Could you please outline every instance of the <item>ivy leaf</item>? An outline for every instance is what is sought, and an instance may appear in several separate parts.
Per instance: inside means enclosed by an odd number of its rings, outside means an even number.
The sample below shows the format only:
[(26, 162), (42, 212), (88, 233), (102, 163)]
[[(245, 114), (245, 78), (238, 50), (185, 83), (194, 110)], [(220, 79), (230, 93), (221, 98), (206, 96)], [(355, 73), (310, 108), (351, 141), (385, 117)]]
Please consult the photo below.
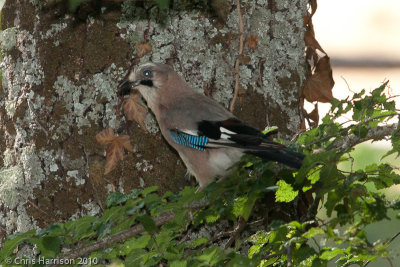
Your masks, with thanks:
[(96, 135), (96, 141), (102, 145), (106, 146), (106, 159), (105, 170), (104, 174), (107, 174), (113, 170), (117, 166), (118, 161), (123, 160), (124, 156), (124, 149), (133, 152), (133, 149), (130, 143), (129, 136), (127, 135), (115, 136), (113, 132), (112, 128), (107, 128), (101, 132)]
[(149, 53), (152, 51), (152, 47), (149, 43), (141, 42), (136, 45), (136, 53), (138, 58), (140, 58)]
[(112, 206), (115, 206), (122, 203), (125, 203), (130, 197), (129, 195), (118, 192), (113, 192), (107, 197), (106, 202), (106, 204), (108, 208)]
[(333, 98), (332, 91), (334, 84), (330, 62), (329, 56), (324, 56), (316, 63), (315, 73), (306, 79), (304, 87), (304, 95), (307, 101), (311, 102), (318, 101), (324, 103), (328, 103)]
[(132, 91), (129, 98), (124, 100), (123, 105), (123, 111), (127, 120), (135, 121), (136, 122), (146, 131), (145, 120), (148, 112), (147, 108), (143, 103), (141, 99), (141, 97), (137, 90), (133, 90), (135, 91)]
[(38, 238), (39, 237), (42, 237), (48, 234), (53, 235), (60, 235), (64, 230), (63, 224), (59, 223), (56, 223), (44, 228), (37, 233)]

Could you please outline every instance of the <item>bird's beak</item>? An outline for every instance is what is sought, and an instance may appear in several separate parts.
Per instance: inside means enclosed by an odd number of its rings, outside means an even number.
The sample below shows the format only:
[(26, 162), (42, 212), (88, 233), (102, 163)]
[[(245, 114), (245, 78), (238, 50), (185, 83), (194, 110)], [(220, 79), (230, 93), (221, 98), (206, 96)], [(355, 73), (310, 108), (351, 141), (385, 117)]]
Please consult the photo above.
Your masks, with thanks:
[(134, 81), (132, 82), (127, 79), (125, 80), (123, 80), (118, 86), (118, 93), (121, 97), (122, 96), (130, 94), (131, 89), (139, 85), (140, 83), (140, 81)]

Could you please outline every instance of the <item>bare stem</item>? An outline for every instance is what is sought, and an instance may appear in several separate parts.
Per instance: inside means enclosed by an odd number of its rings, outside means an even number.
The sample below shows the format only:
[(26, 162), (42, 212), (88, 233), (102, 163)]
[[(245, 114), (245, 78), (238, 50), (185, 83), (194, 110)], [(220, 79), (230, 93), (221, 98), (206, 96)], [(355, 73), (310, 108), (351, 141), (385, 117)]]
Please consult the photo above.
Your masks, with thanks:
[(235, 103), (237, 99), (239, 88), (239, 71), (240, 59), (242, 55), (243, 51), (243, 23), (241, 11), (240, 6), (240, 0), (236, 0), (237, 9), (239, 22), (239, 52), (235, 62), (235, 81), (234, 94), (229, 107), (229, 111), (233, 112)]

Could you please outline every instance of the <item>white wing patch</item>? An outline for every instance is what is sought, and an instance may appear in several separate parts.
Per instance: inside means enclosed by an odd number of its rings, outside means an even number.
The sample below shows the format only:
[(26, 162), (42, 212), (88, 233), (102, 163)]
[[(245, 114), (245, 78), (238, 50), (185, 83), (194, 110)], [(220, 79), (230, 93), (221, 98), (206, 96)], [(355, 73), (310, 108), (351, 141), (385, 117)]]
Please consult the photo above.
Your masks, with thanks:
[(223, 127), (220, 127), (220, 129), (221, 133), (225, 133), (231, 135), (237, 134), (236, 133), (229, 130)]
[(236, 133), (229, 130), (223, 127), (220, 127), (221, 137), (219, 138), (224, 139), (229, 139), (231, 136), (236, 134)]
[(230, 135), (229, 135), (222, 133), (220, 137), (222, 139), (226, 139), (230, 138)]
[(197, 131), (193, 130), (186, 129), (184, 130), (179, 129), (181, 130), (178, 130), (189, 135), (195, 136), (199, 136)]

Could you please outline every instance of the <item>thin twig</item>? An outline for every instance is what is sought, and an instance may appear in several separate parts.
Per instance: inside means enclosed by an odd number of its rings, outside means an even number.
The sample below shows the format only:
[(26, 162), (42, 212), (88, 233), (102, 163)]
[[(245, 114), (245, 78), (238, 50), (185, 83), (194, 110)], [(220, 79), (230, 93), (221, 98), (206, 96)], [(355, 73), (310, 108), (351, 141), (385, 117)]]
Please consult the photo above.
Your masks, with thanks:
[(395, 267), (394, 266), (392, 262), (389, 257), (384, 258), (388, 261), (391, 267)]
[[(387, 243), (384, 244), (387, 245), (391, 243), (399, 236), (400, 236), (400, 232), (396, 233)], [(365, 267), (372, 261), (368, 261), (362, 266)]]
[[(145, 228), (141, 225), (137, 225), (133, 227), (123, 231), (107, 237), (105, 239), (94, 242), (85, 247), (77, 248), (59, 257), (59, 259), (67, 258), (70, 259), (75, 259), (91, 253), (100, 249), (108, 246), (114, 243), (120, 242), (128, 238), (132, 237), (141, 233), (145, 231)], [(157, 217), (154, 220), (157, 226), (160, 226), (174, 219), (174, 214), (171, 210), (170, 212), (166, 212), (161, 214)]]
[(334, 148), (336, 148), (342, 151), (346, 151), (347, 150), (351, 147), (369, 140), (374, 140), (382, 138), (386, 136), (392, 135), (393, 131), (397, 129), (398, 125), (399, 124), (395, 123), (394, 124), (383, 126), (379, 126), (373, 129), (370, 129), (364, 138), (359, 137), (353, 134), (346, 136), (343, 138), (333, 143), (329, 146), (327, 150)]
[(238, 223), (238, 224), (235, 228), (231, 236), (228, 240), (224, 247), (224, 249), (228, 249), (233, 243), (237, 238), (243, 230), (247, 224), (243, 217), (240, 217)]
[(287, 249), (287, 266), (290, 267), (292, 266), (292, 252), (294, 244), (291, 243)]
[[(328, 140), (333, 137), (335, 137), (354, 128), (364, 125), (366, 125), (373, 120), (385, 117), (390, 117), (399, 116), (400, 114), (398, 113), (394, 113), (396, 114), (391, 114), (379, 115), (375, 117), (368, 119), (363, 122), (358, 124), (354, 124), (342, 129), (337, 133), (329, 135), (308, 144), (308, 146), (311, 146), (317, 143)], [(388, 127), (395, 125), (397, 126), (397, 124), (391, 124), (393, 125), (382, 126), (383, 128)], [(390, 135), (390, 134), (391, 133), (387, 134)]]
[[(30, 204), (36, 209), (40, 212), (48, 217), (48, 212), (46, 212), (43, 210), (38, 206), (31, 200), (29, 198), (22, 194), (18, 193), (18, 195)], [(59, 218), (52, 218), (50, 221), (50, 223), (57, 223), (55, 222), (62, 220)]]
[(243, 23), (241, 11), (240, 6), (240, 0), (236, 0), (238, 16), (239, 24), (239, 53), (236, 59), (235, 66), (235, 81), (234, 94), (229, 107), (229, 111), (233, 112), (235, 103), (238, 95), (239, 87), (239, 69), (240, 59), (242, 55), (243, 51)]
[(354, 94), (356, 93), (352, 90), (351, 89), (346, 79), (342, 76), (341, 77), (345, 82), (349, 91)]

